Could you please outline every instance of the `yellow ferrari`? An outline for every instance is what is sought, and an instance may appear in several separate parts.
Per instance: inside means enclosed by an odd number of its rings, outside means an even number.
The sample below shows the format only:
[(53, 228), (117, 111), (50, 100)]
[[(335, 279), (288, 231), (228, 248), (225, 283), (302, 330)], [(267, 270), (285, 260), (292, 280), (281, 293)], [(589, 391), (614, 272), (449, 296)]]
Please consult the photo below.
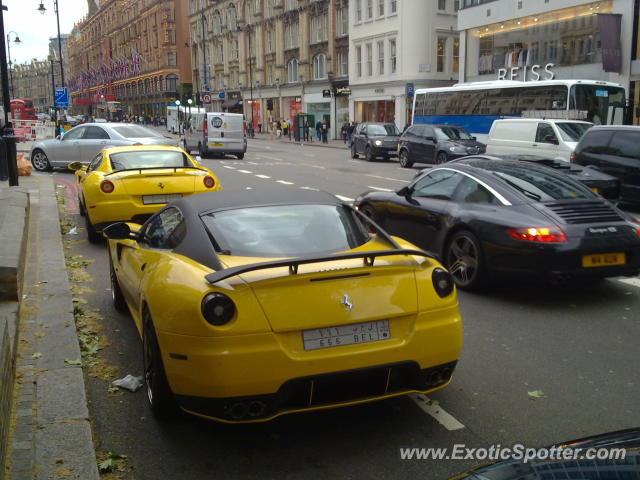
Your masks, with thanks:
[(284, 414), (356, 404), (418, 392), (427, 392), (445, 387), (451, 380), (462, 346), (462, 325), (452, 276), (428, 253), (399, 238), (389, 236), (366, 217), (328, 193), (285, 189), (278, 191), (226, 191), (183, 198), (157, 212), (142, 227), (131, 223), (117, 223), (105, 228), (110, 259), (111, 289), (115, 308), (130, 311), (142, 340), (144, 381), (149, 405), (155, 417), (166, 418), (180, 411), (223, 422), (255, 422), (269, 420)]
[(86, 166), (78, 162), (70, 163), (67, 168), (74, 170), (79, 187), (79, 201), (80, 213), (84, 216), (87, 235), (90, 242), (95, 243), (102, 239), (100, 231), (109, 224), (120, 221), (131, 221), (142, 223), (164, 205), (180, 198), (194, 194), (221, 190), (221, 186), (215, 174), (208, 169), (199, 165), (188, 153), (177, 147), (154, 145), (116, 147), (104, 149)]

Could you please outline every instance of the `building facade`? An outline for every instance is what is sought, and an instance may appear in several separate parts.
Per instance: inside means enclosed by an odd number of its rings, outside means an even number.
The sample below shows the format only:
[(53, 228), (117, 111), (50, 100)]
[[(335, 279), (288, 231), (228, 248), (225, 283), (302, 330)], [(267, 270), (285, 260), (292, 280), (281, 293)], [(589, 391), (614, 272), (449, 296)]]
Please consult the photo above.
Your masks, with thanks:
[(13, 98), (31, 98), (37, 113), (47, 113), (49, 106), (53, 105), (53, 92), (51, 67), (51, 63), (47, 60), (42, 60), (32, 59), (31, 62), (22, 64), (14, 64), (11, 77), (13, 80)]
[(350, 118), (356, 122), (371, 121), (394, 121), (400, 129), (411, 122), (412, 89), (448, 85), (457, 81), (460, 64), (459, 36), (456, 28), (457, 18), (453, 0), (426, 1), (422, 0), (351, 0), (349, 7), (350, 41), (349, 58)]
[[(55, 62), (54, 68), (56, 72), (56, 76), (60, 74), (60, 65), (59, 61), (60, 51), (60, 46), (62, 53), (62, 68), (64, 69), (65, 77), (65, 84), (69, 73), (68, 39), (70, 34), (60, 34), (60, 44), (58, 41), (58, 36), (49, 39), (49, 53), (48, 57)], [(57, 82), (56, 86), (61, 86), (61, 84)]]
[(348, 47), (348, 0), (189, 0), (189, 19), (191, 34), (192, 60), (195, 89), (198, 93), (206, 92), (205, 107), (211, 111), (241, 112), (257, 131), (261, 124), (263, 131), (281, 120), (318, 122), (327, 121), (333, 138), (338, 134), (342, 124), (348, 121)]
[(70, 87), (74, 112), (93, 114), (106, 102), (118, 102), (123, 114), (150, 117), (161, 117), (166, 115), (166, 105), (175, 101), (183, 91), (191, 91), (191, 63), (187, 17), (187, 0), (103, 0), (99, 1), (89, 0), (89, 15), (74, 27), (69, 39), (69, 78), (66, 84)]

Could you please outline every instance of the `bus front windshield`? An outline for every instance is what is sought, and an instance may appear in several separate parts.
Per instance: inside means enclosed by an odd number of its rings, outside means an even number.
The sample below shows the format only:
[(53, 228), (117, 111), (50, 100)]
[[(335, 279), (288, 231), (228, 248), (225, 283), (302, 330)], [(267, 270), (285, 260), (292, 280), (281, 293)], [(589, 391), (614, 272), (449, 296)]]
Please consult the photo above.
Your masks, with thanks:
[(587, 116), (586, 120), (596, 124), (622, 124), (624, 118), (625, 96), (624, 88), (608, 86), (579, 84), (571, 86), (570, 98), (571, 104), (570, 109), (583, 110), (587, 111)]

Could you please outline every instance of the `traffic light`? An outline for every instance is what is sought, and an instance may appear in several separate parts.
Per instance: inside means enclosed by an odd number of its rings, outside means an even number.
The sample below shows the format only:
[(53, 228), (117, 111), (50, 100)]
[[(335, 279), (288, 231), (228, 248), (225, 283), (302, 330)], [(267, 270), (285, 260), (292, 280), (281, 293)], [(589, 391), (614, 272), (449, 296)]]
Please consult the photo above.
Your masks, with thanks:
[(267, 109), (268, 111), (272, 111), (273, 109), (273, 99), (269, 98), (267, 100)]

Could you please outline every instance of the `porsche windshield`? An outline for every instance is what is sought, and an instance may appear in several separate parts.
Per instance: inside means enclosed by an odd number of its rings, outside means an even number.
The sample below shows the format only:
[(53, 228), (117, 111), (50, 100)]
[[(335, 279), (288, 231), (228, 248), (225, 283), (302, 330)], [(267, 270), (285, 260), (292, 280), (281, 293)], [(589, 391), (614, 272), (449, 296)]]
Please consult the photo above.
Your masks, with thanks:
[(185, 167), (192, 166), (186, 157), (180, 151), (173, 151), (151, 150), (145, 151), (136, 150), (136, 151), (116, 153), (110, 155), (110, 159), (111, 165), (114, 171), (127, 170), (145, 168)]
[(202, 217), (206, 227), (223, 253), (232, 255), (255, 257), (294, 257), (311, 255), (336, 253), (356, 248), (369, 240), (369, 235), (355, 213), (346, 207), (334, 205), (313, 205), (303, 204), (254, 207), (216, 212)]

